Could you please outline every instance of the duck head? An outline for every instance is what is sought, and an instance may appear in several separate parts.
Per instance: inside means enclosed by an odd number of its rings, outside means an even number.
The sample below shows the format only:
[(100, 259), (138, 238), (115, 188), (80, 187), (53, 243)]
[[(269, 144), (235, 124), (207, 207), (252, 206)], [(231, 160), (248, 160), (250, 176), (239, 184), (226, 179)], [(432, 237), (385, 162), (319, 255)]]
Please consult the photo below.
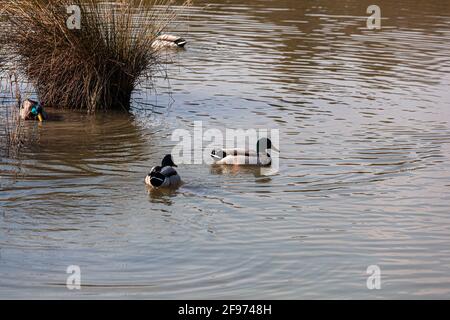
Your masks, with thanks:
[(278, 152), (280, 151), (274, 146), (272, 144), (271, 140), (268, 138), (261, 138), (257, 143), (257, 153), (264, 152), (268, 150), (272, 150), (272, 149)]
[(162, 161), (162, 167), (166, 167), (168, 166), (173, 167), (177, 167), (177, 165), (173, 162), (173, 158), (172, 155), (169, 154), (165, 156)]
[(42, 106), (38, 103), (36, 103), (31, 109), (31, 114), (41, 122), (44, 120), (43, 110)]

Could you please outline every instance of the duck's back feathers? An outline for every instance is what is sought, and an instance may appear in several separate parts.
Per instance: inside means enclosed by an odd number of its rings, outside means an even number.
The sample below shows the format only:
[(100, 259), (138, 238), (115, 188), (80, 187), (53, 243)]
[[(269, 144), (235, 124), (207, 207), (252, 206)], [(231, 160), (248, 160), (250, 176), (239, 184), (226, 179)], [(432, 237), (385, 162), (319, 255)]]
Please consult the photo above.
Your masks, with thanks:
[(161, 166), (153, 167), (149, 175), (146, 177), (145, 182), (148, 186), (155, 188), (176, 188), (182, 184), (181, 178), (173, 167), (177, 167), (173, 160), (172, 155), (168, 154), (163, 158)]
[(211, 156), (216, 164), (225, 165), (250, 165), (267, 166), (271, 165), (271, 158), (269, 154), (265, 153), (260, 153), (259, 155), (255, 152), (243, 149), (220, 149), (218, 150), (212, 150)]
[(227, 157), (227, 153), (223, 150), (212, 150), (211, 155), (211, 156), (215, 161), (219, 161)]
[(166, 34), (162, 35), (161, 35), (157, 37), (157, 40), (167, 41), (172, 42), (174, 42), (180, 39), (180, 37), (172, 35)]
[(180, 177), (175, 169), (169, 166), (167, 166), (162, 168), (158, 167), (153, 168), (151, 173), (146, 177), (145, 182), (148, 186), (155, 188), (175, 188), (181, 185), (182, 182)]
[(47, 114), (42, 107), (38, 102), (30, 99), (26, 99), (22, 104), (19, 111), (20, 118), (23, 120), (35, 120), (39, 119), (40, 121), (45, 120), (48, 118)]

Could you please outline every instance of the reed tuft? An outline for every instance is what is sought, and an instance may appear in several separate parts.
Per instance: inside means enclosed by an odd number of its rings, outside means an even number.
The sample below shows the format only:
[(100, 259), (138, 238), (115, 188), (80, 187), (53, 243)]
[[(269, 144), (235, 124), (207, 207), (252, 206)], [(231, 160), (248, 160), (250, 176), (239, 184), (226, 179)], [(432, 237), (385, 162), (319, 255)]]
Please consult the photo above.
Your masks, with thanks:
[[(15, 65), (34, 87), (43, 106), (86, 110), (91, 113), (99, 110), (120, 109), (129, 110), (132, 92), (142, 79), (149, 79), (159, 64), (158, 52), (152, 46), (153, 41), (177, 17), (177, 9), (170, 0), (119, 0), (112, 2), (93, 0), (10, 0), (0, 2), (2, 14), (2, 30), (0, 36), (0, 44), (8, 55), (10, 64)], [(81, 12), (80, 29), (70, 29), (66, 23), (72, 14), (67, 12), (67, 6), (78, 6)], [(183, 6), (190, 5), (186, 1)]]

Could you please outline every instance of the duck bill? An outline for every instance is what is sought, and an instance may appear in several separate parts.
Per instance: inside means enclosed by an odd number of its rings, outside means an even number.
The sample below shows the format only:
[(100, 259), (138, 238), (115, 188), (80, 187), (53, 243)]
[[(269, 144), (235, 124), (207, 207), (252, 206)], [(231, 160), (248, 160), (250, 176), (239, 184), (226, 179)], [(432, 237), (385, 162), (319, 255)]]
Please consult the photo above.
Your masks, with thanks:
[(273, 146), (272, 145), (272, 150), (273, 150), (279, 153), (281, 151), (279, 149)]
[(43, 122), (43, 117), (41, 113), (40, 112), (37, 116), (37, 117), (39, 121), (39, 122)]

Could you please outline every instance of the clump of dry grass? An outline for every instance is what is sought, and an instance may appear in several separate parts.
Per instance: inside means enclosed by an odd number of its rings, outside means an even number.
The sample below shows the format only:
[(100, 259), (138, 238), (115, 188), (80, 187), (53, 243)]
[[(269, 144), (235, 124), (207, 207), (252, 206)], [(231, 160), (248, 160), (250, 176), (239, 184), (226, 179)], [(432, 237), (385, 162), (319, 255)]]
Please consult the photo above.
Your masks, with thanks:
[[(118, 0), (114, 2), (105, 2), (97, 0), (6, 0), (1, 3), (5, 25), (0, 36), (0, 43), (9, 55), (9, 60), (19, 67), (22, 74), (31, 82), (44, 106), (86, 110), (90, 112), (111, 109), (129, 109), (132, 91), (142, 79), (149, 79), (159, 64), (158, 53), (152, 46), (153, 41), (175, 18), (177, 14), (170, 0)], [(81, 9), (81, 30), (72, 30), (68, 28), (67, 21), (70, 15), (67, 11), (67, 6), (76, 5)]]

